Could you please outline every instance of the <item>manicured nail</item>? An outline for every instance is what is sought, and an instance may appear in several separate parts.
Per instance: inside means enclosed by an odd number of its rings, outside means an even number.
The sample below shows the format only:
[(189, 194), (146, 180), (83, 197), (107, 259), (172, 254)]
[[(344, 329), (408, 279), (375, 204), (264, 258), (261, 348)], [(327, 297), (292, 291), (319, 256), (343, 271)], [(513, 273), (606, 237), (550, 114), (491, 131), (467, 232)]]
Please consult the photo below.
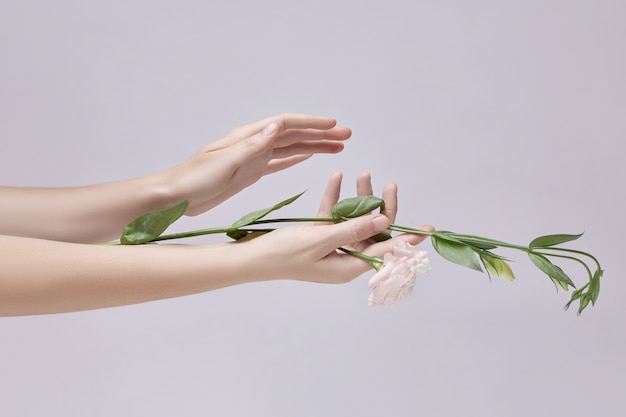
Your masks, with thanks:
[(277, 125), (275, 122), (271, 122), (264, 130), (264, 135), (267, 136), (271, 136), (274, 134), (277, 129)]
[(372, 221), (376, 231), (382, 231), (386, 229), (388, 227), (389, 223), (387, 217), (381, 214), (373, 216)]

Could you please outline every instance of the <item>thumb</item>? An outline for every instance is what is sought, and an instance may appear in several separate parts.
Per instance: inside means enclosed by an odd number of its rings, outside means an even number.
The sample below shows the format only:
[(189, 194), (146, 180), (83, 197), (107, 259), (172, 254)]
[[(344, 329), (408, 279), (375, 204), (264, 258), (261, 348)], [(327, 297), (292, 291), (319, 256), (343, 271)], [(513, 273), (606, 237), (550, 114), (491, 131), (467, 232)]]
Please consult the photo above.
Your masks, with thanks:
[(389, 225), (389, 220), (386, 216), (379, 214), (373, 214), (356, 218), (330, 226), (332, 231), (327, 240), (329, 244), (334, 248), (365, 240), (387, 229)]
[(238, 142), (233, 148), (235, 158), (239, 160), (242, 163), (250, 160), (262, 154), (271, 148), (271, 147), (278, 136), (278, 127), (277, 123), (273, 122), (269, 124), (261, 131), (252, 136), (246, 138)]

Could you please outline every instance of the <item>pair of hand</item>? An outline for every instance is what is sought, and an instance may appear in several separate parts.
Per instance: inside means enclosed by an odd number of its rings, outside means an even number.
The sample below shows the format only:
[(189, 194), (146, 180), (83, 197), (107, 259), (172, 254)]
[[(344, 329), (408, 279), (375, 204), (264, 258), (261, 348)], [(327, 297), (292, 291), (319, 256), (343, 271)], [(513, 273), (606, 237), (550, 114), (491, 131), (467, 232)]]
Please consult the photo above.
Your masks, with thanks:
[[(284, 227), (251, 240), (229, 244), (191, 247), (183, 245), (97, 245), (68, 243), (73, 242), (101, 242), (106, 235), (116, 234), (135, 217), (186, 199), (191, 202), (191, 214), (198, 214), (213, 207), (265, 175), (290, 167), (317, 153), (334, 153), (343, 150), (342, 142), (351, 135), (350, 129), (336, 126), (335, 120), (319, 116), (284, 114), (235, 129), (222, 139), (207, 146), (183, 164), (158, 174), (114, 183), (59, 189), (0, 187), (0, 197), (5, 204), (0, 207), (5, 223), (0, 222), (0, 315), (38, 314), (82, 310), (135, 303), (196, 293), (251, 281), (279, 279), (296, 279), (314, 282), (346, 283), (369, 269), (367, 262), (337, 250), (340, 246), (380, 258), (402, 240), (417, 244), (424, 238), (416, 235), (401, 235), (381, 243), (372, 243), (367, 238), (387, 229), (397, 213), (397, 187), (391, 183), (383, 189), (385, 207), (382, 213), (367, 215), (337, 224), (313, 224)], [(319, 216), (331, 218), (331, 209), (339, 199), (342, 176), (337, 172), (330, 179), (319, 208)], [(369, 174), (363, 173), (357, 179), (357, 194), (362, 195), (373, 194)]]
[[(343, 141), (351, 137), (350, 129), (338, 126), (334, 119), (321, 116), (297, 114), (282, 114), (234, 129), (223, 138), (206, 146), (187, 161), (169, 171), (175, 193), (190, 201), (189, 215), (197, 215), (219, 204), (267, 174), (283, 170), (307, 159), (316, 153), (337, 153), (343, 149)], [(367, 262), (337, 250), (338, 247), (345, 247), (368, 255), (381, 257), (402, 240), (415, 245), (425, 239), (420, 236), (405, 233), (385, 242), (372, 243), (368, 238), (387, 229), (389, 223), (394, 222), (397, 212), (397, 185), (389, 184), (383, 189), (384, 209), (381, 213), (362, 217), (338, 224), (318, 224), (285, 227), (256, 239), (238, 244), (241, 255), (256, 259), (256, 279), (296, 279), (318, 282), (343, 283), (355, 278), (370, 268)], [(331, 176), (318, 211), (318, 217), (331, 217), (332, 206), (339, 201), (342, 177), (339, 172)], [(367, 172), (357, 178), (357, 195), (372, 195), (371, 177)], [(420, 225), (421, 229), (432, 230), (432, 226)]]

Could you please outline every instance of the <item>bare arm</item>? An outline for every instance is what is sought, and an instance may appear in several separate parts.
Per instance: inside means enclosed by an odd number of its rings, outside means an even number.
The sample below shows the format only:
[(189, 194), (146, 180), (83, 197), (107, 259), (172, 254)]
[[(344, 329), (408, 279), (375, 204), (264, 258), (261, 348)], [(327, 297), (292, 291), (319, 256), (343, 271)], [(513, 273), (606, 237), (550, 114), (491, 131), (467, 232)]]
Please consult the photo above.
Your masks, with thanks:
[[(113, 246), (81, 244), (11, 236), (0, 236), (0, 315), (5, 316), (69, 312), (130, 304), (191, 294), (248, 282), (278, 279), (293, 279), (326, 283), (344, 283), (369, 270), (368, 263), (335, 250), (341, 246), (351, 246), (373, 256), (381, 256), (392, 249), (400, 239), (415, 244), (424, 239), (415, 235), (400, 235), (388, 241), (372, 244), (364, 239), (386, 229), (395, 212), (394, 208), (381, 215), (365, 216), (339, 224), (317, 225), (301, 225), (282, 228), (247, 242), (202, 246), (166, 245)], [(331, 178), (320, 211), (325, 212), (334, 203), (342, 177), (336, 175)], [(387, 187), (386, 192), (391, 207), (395, 207), (395, 187)]]
[(335, 119), (321, 116), (294, 114), (282, 114), (234, 129), (221, 139), (209, 144), (183, 163), (160, 173), (129, 180), (81, 187), (48, 189), (36, 188), (0, 187), (0, 234), (73, 242), (99, 242), (118, 238), (123, 228), (135, 218), (150, 211), (162, 209), (186, 199), (191, 203), (187, 214), (196, 215), (210, 209), (255, 182), (264, 175), (287, 168), (305, 160), (315, 153), (336, 153), (343, 149), (342, 141), (351, 135), (350, 129), (336, 126)]
[(135, 179), (80, 187), (48, 188), (0, 187), (0, 233), (8, 235), (39, 238), (69, 242), (100, 242), (119, 238), (124, 226), (140, 215), (175, 204), (175, 198), (158, 174)]

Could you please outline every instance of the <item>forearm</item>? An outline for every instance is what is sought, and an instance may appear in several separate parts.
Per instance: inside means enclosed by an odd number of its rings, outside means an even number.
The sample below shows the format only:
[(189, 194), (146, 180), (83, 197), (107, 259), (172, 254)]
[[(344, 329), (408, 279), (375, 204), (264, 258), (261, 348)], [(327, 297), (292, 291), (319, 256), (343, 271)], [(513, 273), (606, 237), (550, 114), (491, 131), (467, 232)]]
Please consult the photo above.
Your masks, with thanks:
[(0, 234), (74, 242), (93, 243), (119, 238), (123, 228), (134, 219), (148, 212), (165, 208), (185, 200), (189, 201), (189, 207), (186, 214), (195, 215), (209, 210), (258, 180), (262, 176), (285, 169), (305, 160), (315, 153), (338, 153), (344, 148), (341, 142), (351, 137), (350, 129), (337, 126), (334, 119), (316, 115), (284, 114), (234, 129), (224, 137), (207, 145), (182, 163), (157, 174), (125, 181), (82, 187), (49, 189), (0, 187)]
[(294, 279), (323, 283), (342, 283), (350, 281), (370, 268), (367, 262), (337, 250), (341, 247), (350, 247), (367, 255), (379, 258), (392, 250), (398, 242), (419, 243), (425, 237), (411, 234), (402, 234), (391, 239), (373, 244), (366, 239), (389, 228), (389, 220), (384, 214), (362, 216), (335, 224), (286, 226), (250, 240), (213, 245), (196, 246), (159, 244), (137, 245), (95, 245), (0, 235), (0, 316), (40, 314), (76, 311), (131, 304), (192, 294), (248, 282), (278, 279)]
[(257, 279), (248, 263), (234, 260), (235, 244), (204, 246), (160, 245), (116, 246), (88, 245), (0, 235), (0, 316), (58, 313), (93, 309), (131, 304), (198, 293)]
[(36, 188), (0, 187), (0, 234), (38, 238), (71, 242), (100, 242), (119, 238), (123, 228), (135, 218), (147, 212), (164, 208), (177, 203), (176, 197), (168, 185), (165, 174), (157, 174), (129, 180), (79, 187), (57, 188)]

